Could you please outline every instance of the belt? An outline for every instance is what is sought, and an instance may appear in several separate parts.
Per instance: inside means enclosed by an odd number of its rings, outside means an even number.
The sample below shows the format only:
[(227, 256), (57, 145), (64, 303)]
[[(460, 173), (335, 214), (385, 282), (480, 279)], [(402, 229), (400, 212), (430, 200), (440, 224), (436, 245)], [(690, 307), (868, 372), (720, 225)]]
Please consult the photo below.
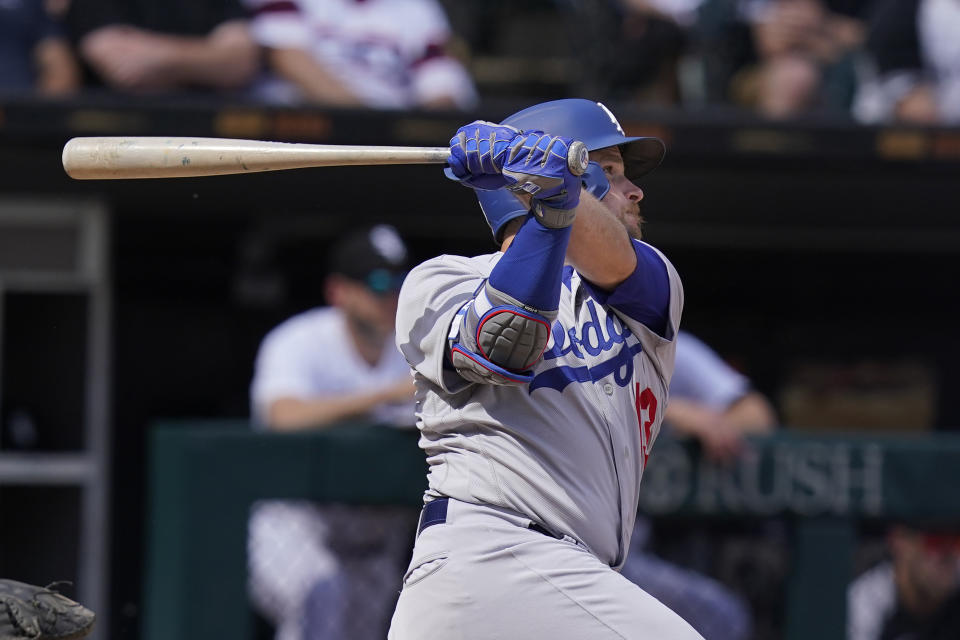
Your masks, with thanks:
[[(448, 498), (438, 498), (426, 504), (422, 511), (418, 528), (418, 536), (425, 529), (433, 525), (445, 523), (447, 518)], [(527, 528), (550, 537), (562, 540), (562, 536), (555, 535), (543, 526), (531, 521)]]

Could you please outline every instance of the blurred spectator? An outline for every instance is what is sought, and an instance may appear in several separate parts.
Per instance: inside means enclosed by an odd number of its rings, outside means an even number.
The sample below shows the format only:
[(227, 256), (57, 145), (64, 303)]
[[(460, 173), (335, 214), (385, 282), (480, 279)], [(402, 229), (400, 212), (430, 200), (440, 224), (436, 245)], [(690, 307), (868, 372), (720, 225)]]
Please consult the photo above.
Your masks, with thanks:
[(738, 73), (733, 82), (732, 94), (737, 102), (750, 106), (766, 117), (778, 119), (792, 118), (815, 111), (848, 113), (856, 83), (853, 55), (862, 49), (865, 36), (864, 16), (873, 0), (744, 0), (742, 11), (751, 28), (757, 64)]
[[(414, 426), (413, 383), (409, 366), (394, 346), (397, 294), (407, 263), (406, 248), (394, 228), (382, 225), (347, 236), (334, 250), (324, 294), (330, 306), (306, 311), (280, 324), (265, 337), (259, 351), (250, 392), (256, 425), (275, 431), (318, 429), (352, 417), (405, 428)], [(418, 511), (409, 508), (321, 505), (300, 501), (269, 501), (256, 504), (252, 512), (249, 532), (250, 594), (255, 605), (277, 628), (277, 640), (348, 638), (360, 640), (384, 637), (399, 589)]]
[(579, 62), (569, 72), (578, 73), (579, 93), (608, 95), (613, 100), (637, 102), (646, 105), (675, 105), (683, 98), (678, 75), (679, 63), (690, 47), (691, 29), (697, 18), (697, 9), (704, 0), (554, 0), (564, 13), (569, 39), (569, 54)]
[(620, 29), (613, 59), (614, 70), (611, 84), (615, 94), (626, 92), (630, 98), (646, 104), (678, 104), (682, 98), (679, 80), (679, 63), (690, 45), (690, 31), (697, 19), (697, 10), (704, 0), (611, 0), (621, 16), (619, 21)]
[(281, 81), (264, 85), (260, 92), (265, 100), (281, 102), (305, 101), (338, 106), (365, 106), (377, 108), (468, 108), (476, 102), (476, 91), (469, 75), (461, 63), (449, 55), (446, 49), (451, 33), (443, 7), (434, 0), (246, 0), (254, 12), (252, 30), (258, 42), (266, 48), (270, 65)]
[(890, 557), (857, 578), (848, 588), (848, 621), (847, 640), (946, 640), (960, 638), (960, 536), (957, 532), (901, 524), (891, 527), (887, 537), (887, 547)]
[[(749, 380), (734, 370), (704, 343), (689, 333), (681, 331), (678, 336), (674, 374), (670, 386), (670, 398), (663, 423), (680, 434), (698, 439), (707, 457), (720, 463), (729, 463), (739, 454), (745, 434), (769, 433), (776, 425), (776, 417), (770, 404), (764, 396), (751, 388)], [(703, 636), (712, 640), (746, 640), (751, 637), (752, 615), (745, 600), (716, 580), (665, 561), (648, 551), (651, 524), (647, 518), (639, 516), (635, 527), (629, 554), (621, 573), (681, 616)]]
[(680, 331), (674, 374), (670, 388), (670, 401), (664, 419), (676, 435), (695, 438), (701, 445), (708, 458), (723, 463), (732, 461), (740, 453), (744, 435), (770, 433), (777, 424), (777, 418), (771, 405), (765, 396), (752, 388), (749, 380), (733, 369), (708, 346), (689, 332)]
[(258, 69), (259, 51), (249, 33), (244, 11), (237, 0), (71, 0), (67, 16), (67, 23), (82, 59), (105, 86), (122, 91), (137, 92), (157, 92), (181, 89), (241, 89), (249, 83)]
[(75, 59), (60, 23), (48, 13), (42, 0), (3, 0), (0, 4), (0, 90), (7, 92), (25, 92), (51, 96), (68, 94), (77, 90), (80, 85), (79, 67)]
[(869, 60), (862, 70), (861, 85), (854, 107), (854, 114), (860, 121), (872, 124), (898, 122), (921, 124), (960, 124), (960, 3), (955, 0), (880, 0), (869, 26), (867, 45)]

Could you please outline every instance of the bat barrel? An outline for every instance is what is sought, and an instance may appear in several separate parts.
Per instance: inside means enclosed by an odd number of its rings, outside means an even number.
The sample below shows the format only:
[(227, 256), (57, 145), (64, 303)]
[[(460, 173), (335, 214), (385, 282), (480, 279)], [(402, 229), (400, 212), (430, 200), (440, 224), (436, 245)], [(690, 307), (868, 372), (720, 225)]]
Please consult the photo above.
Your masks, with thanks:
[(65, 171), (71, 177), (79, 180), (98, 179), (168, 178), (209, 176), (328, 166), (415, 164), (442, 164), (449, 158), (449, 149), (445, 147), (408, 147), (327, 145), (213, 138), (135, 137), (80, 137), (69, 140), (63, 149), (62, 160)]

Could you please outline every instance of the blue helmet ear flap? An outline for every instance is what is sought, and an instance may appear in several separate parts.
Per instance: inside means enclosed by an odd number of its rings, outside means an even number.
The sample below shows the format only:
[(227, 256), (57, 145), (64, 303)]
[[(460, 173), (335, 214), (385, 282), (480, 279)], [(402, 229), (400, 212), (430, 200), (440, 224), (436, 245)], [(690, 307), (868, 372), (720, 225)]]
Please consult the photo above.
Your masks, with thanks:
[(528, 215), (529, 211), (524, 206), (517, 197), (505, 189), (501, 189), (493, 191), (475, 189), (483, 213), (490, 227), (496, 242), (502, 242), (502, 232), (507, 223), (516, 218)]
[(601, 165), (594, 161), (590, 161), (586, 170), (581, 176), (582, 183), (587, 192), (600, 200), (610, 191), (610, 184)]

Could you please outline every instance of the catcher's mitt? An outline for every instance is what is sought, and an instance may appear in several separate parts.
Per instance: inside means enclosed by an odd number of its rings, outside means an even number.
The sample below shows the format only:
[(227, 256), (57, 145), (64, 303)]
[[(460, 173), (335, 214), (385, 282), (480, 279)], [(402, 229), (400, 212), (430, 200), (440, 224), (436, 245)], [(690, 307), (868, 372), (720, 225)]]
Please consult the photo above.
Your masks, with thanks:
[(7, 579), (0, 579), (0, 640), (72, 640), (82, 638), (89, 634), (93, 627), (96, 615), (91, 611), (54, 590), (56, 583), (44, 588)]

